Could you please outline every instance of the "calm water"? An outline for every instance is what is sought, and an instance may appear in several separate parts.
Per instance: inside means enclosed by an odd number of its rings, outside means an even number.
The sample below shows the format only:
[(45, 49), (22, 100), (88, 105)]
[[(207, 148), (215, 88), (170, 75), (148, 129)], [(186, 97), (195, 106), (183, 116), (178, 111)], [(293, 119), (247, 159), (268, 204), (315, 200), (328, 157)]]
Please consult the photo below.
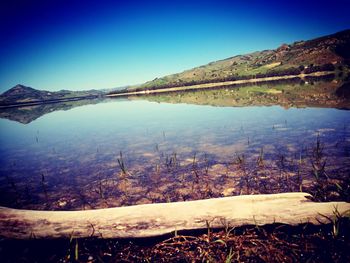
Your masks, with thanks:
[[(45, 115), (28, 124), (0, 119), (1, 136), (0, 141), (0, 204), (15, 207), (22, 207), (40, 209), (76, 209), (202, 198), (206, 196), (193, 197), (195, 189), (206, 189), (208, 196), (219, 196), (243, 193), (235, 189), (239, 182), (234, 184), (227, 177), (238, 178), (234, 164), (238, 156), (245, 156), (247, 163), (254, 164), (262, 154), (266, 164), (276, 168), (274, 162), (282, 157), (290, 163), (290, 172), (293, 172), (293, 160), (305, 160), (306, 167), (318, 135), (322, 143), (323, 155), (338, 169), (348, 166), (350, 146), (350, 116), (349, 111), (327, 108), (291, 108), (287, 110), (279, 106), (259, 107), (219, 107), (182, 104), (157, 103), (141, 100), (114, 100), (92, 105), (81, 106), (67, 111), (56, 111)], [(126, 172), (122, 171), (118, 160), (126, 167)], [(203, 182), (197, 178), (207, 178)]]

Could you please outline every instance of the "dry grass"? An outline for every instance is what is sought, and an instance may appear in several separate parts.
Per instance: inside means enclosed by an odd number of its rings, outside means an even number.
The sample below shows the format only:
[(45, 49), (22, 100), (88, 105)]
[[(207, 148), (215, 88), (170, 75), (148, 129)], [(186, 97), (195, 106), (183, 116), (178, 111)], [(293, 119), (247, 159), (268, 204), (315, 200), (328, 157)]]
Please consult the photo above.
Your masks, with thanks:
[(0, 257), (3, 262), (126, 262), (349, 262), (350, 258), (349, 250), (350, 246), (349, 238), (350, 222), (347, 218), (340, 218), (338, 224), (338, 236), (333, 235), (333, 224), (318, 226), (308, 225), (291, 226), (274, 224), (262, 227), (248, 226), (232, 229), (213, 230), (209, 228), (205, 231), (194, 233), (183, 233), (179, 235), (156, 238), (125, 240), (116, 239), (110, 240), (87, 239), (53, 240), (28, 240), (24, 241), (6, 240), (0, 240)]

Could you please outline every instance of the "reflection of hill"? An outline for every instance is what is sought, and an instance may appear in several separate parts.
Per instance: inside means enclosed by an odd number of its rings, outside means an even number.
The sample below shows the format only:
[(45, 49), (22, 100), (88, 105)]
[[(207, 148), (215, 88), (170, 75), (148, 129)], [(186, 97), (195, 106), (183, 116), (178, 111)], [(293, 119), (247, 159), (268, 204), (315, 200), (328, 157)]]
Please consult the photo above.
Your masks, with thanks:
[[(279, 105), (286, 108), (293, 107), (329, 107), (350, 109), (350, 101), (349, 97), (341, 95), (348, 86), (341, 82), (335, 80), (328, 82), (279, 83), (273, 83), (240, 87), (234, 86), (217, 89), (180, 92), (164, 94), (155, 96), (151, 95), (144, 97), (134, 97), (130, 99), (146, 99), (150, 101), (174, 103), (181, 103), (205, 105), (220, 106), (231, 106), (235, 107), (244, 106), (264, 106)], [(337, 92), (338, 88), (343, 91)]]
[(337, 96), (342, 97), (345, 99), (346, 99), (350, 100), (350, 82), (346, 83), (339, 87), (336, 92)]
[(101, 99), (91, 99), (89, 100), (69, 101), (65, 102), (50, 104), (41, 104), (33, 106), (18, 107), (2, 109), (0, 111), (0, 118), (3, 118), (19, 122), (25, 124), (27, 124), (44, 115), (51, 112), (59, 110), (69, 110), (73, 108), (89, 104), (96, 104), (102, 101)]

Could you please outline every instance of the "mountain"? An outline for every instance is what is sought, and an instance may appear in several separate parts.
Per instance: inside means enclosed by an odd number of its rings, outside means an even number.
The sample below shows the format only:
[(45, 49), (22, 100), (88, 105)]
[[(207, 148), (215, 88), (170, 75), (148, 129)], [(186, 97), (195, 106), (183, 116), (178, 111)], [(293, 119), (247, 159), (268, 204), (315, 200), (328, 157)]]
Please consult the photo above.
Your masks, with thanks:
[(98, 97), (104, 94), (104, 92), (96, 90), (82, 91), (73, 91), (63, 90), (55, 92), (40, 90), (33, 89), (33, 88), (19, 84), (0, 95), (0, 106), (5, 106), (21, 104), (27, 104), (47, 102), (52, 102), (70, 100), (79, 98), (83, 98)]
[(302, 73), (310, 73), (320, 71), (349, 71), (350, 59), (350, 30), (346, 30), (334, 34), (306, 41), (300, 41), (290, 44), (283, 44), (278, 49), (259, 51), (243, 55), (240, 55), (217, 61), (179, 73), (170, 75), (152, 80), (137, 87), (138, 89), (168, 87), (188, 85), (231, 80), (246, 79), (250, 78), (287, 75), (296, 75)]
[(3, 102), (22, 102), (31, 101), (42, 100), (50, 96), (50, 93), (48, 92), (36, 90), (30, 87), (28, 87), (21, 85), (16, 85), (16, 86), (3, 93), (0, 97), (0, 101)]

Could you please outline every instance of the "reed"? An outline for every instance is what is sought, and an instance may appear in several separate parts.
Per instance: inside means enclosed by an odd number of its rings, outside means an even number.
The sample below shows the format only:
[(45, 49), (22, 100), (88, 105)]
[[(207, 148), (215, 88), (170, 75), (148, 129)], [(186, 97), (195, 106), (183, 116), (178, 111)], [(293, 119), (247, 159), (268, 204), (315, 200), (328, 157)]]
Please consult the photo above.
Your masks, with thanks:
[(199, 174), (197, 161), (196, 157), (196, 153), (195, 152), (193, 157), (192, 164), (192, 171), (194, 174), (196, 179), (196, 183), (199, 183), (199, 176), (200, 178)]
[(207, 242), (210, 243), (211, 237), (211, 228), (210, 223), (207, 219), (205, 222), (206, 222), (207, 232)]
[(260, 166), (263, 166), (264, 164), (264, 150), (262, 146), (260, 149), (259, 155), (257, 160), (257, 164)]
[(46, 182), (44, 173), (42, 173), (41, 176), (41, 184), (45, 197), (47, 203), (48, 201), (48, 197), (47, 188), (47, 184)]
[(332, 235), (334, 239), (336, 239), (340, 237), (340, 235), (343, 231), (343, 229), (341, 229), (341, 224), (344, 220), (345, 218), (349, 219), (350, 217), (350, 210), (348, 210), (342, 213), (341, 214), (336, 206), (335, 205), (333, 212), (333, 217), (331, 217), (321, 214), (320, 215), (325, 218), (331, 223), (332, 227)]
[(179, 165), (179, 162), (178, 161), (176, 152), (175, 152), (170, 155), (166, 155), (165, 161), (165, 165), (169, 173), (172, 169), (173, 170), (175, 171)]
[(99, 182), (98, 193), (101, 199), (103, 199), (104, 198), (103, 189), (102, 181), (100, 179)]
[(244, 166), (246, 162), (245, 156), (243, 153), (242, 155), (236, 154), (236, 156), (235, 163), (243, 167)]
[(207, 156), (206, 152), (204, 157), (205, 167), (205, 174), (207, 177), (209, 170), (209, 164), (210, 166), (209, 161), (207, 157)]
[(313, 149), (312, 154), (314, 158), (316, 163), (318, 163), (322, 160), (323, 156), (324, 145), (325, 144), (321, 143), (320, 135), (318, 132), (316, 140), (316, 144)]
[(226, 255), (225, 263), (231, 263), (233, 261), (233, 257), (235, 253), (233, 252), (232, 247), (231, 247), (227, 256)]
[(119, 158), (117, 158), (118, 163), (121, 170), (124, 175), (127, 175), (127, 170), (125, 166), (125, 164), (123, 158), (122, 151), (120, 151), (119, 156)]

